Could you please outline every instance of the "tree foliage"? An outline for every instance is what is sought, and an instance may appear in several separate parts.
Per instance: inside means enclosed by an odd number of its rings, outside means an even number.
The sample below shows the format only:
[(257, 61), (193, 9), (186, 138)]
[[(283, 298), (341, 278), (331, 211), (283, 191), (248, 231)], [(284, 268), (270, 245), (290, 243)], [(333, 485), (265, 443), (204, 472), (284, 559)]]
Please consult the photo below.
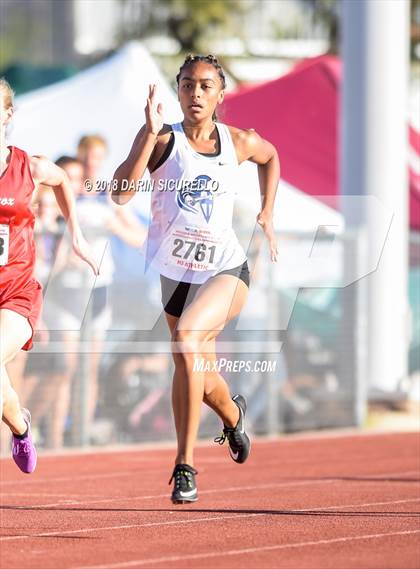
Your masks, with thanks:
[(234, 22), (234, 15), (243, 11), (247, 4), (240, 0), (159, 0), (160, 4), (168, 9), (168, 18), (167, 22), (170, 34), (179, 42), (183, 51), (200, 51), (207, 36), (210, 31), (222, 31), (226, 32), (230, 30)]

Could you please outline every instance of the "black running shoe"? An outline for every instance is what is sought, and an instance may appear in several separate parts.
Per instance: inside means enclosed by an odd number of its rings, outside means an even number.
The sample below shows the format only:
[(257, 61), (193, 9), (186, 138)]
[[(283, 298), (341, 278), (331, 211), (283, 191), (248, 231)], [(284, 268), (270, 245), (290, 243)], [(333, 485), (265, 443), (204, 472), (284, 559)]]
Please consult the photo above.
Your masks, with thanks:
[(244, 463), (249, 456), (251, 445), (249, 437), (245, 432), (244, 421), (247, 406), (245, 398), (241, 395), (235, 395), (232, 399), (239, 408), (240, 416), (236, 427), (232, 428), (224, 426), (223, 433), (220, 437), (215, 438), (213, 441), (223, 445), (226, 439), (228, 439), (229, 445), (229, 451), (233, 460), (238, 463)]
[(186, 464), (177, 464), (175, 467), (170, 480), (169, 481), (169, 485), (174, 479), (174, 487), (171, 498), (174, 504), (180, 504), (194, 502), (198, 499), (197, 489), (195, 481), (195, 476), (197, 472), (194, 468)]

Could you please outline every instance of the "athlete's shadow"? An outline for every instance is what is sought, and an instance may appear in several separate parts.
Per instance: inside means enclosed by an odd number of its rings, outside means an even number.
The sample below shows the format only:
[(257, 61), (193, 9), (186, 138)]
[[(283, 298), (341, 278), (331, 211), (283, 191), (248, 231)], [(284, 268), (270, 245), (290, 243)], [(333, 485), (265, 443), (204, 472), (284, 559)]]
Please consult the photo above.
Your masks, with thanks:
[(404, 478), (396, 477), (386, 477), (364, 476), (359, 476), (356, 475), (352, 476), (320, 476), (315, 478), (311, 477), (304, 477), (300, 476), (295, 478), (280, 479), (278, 480), (295, 481), (316, 481), (320, 480), (329, 481), (370, 482), (375, 483), (381, 482), (412, 483), (420, 483), (420, 477), (415, 478), (415, 477)]
[(114, 512), (123, 513), (128, 512), (143, 513), (181, 513), (186, 512), (190, 513), (223, 514), (252, 515), (256, 517), (265, 515), (274, 516), (294, 516), (343, 517), (402, 517), (406, 518), (415, 517), (420, 517), (420, 512), (416, 512), (358, 511), (346, 511), (338, 509), (307, 509), (303, 510), (285, 509), (234, 509), (212, 508), (195, 508), (190, 506), (181, 505), (171, 508), (85, 508), (73, 506), (48, 507), (30, 506), (16, 506), (1, 504), (0, 510), (44, 511), (70, 512), (84, 512), (88, 513), (97, 512)]

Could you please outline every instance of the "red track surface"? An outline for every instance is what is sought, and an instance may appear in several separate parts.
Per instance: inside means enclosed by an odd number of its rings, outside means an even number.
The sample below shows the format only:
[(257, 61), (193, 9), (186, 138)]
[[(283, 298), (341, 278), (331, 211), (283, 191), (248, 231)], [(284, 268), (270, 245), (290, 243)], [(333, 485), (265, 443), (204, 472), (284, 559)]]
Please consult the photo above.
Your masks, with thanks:
[(200, 499), (194, 506), (173, 506), (168, 498), (172, 451), (133, 450), (110, 453), (41, 457), (36, 473), (30, 476), (21, 475), (10, 459), (1, 461), (1, 512), (0, 565), (2, 569), (134, 568), (234, 568), (353, 569), (420, 568), (420, 447), (418, 434), (362, 435), (311, 438), (289, 437), (277, 442), (258, 442), (254, 444), (250, 459), (245, 465), (237, 465), (228, 458), (226, 447), (205, 447), (197, 449), (196, 462)]

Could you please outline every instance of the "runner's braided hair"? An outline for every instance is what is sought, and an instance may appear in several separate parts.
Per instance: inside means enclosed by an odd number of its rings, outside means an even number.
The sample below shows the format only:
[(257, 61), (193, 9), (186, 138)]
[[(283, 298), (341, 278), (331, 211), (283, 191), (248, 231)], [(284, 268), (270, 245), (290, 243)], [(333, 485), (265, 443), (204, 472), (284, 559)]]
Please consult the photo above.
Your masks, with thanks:
[[(222, 89), (226, 89), (226, 81), (225, 77), (224, 72), (216, 57), (212, 55), (198, 55), (188, 54), (185, 59), (179, 70), (179, 72), (176, 77), (177, 84), (179, 85), (179, 81), (182, 73), (186, 68), (192, 64), (200, 62), (206, 63), (212, 65), (216, 70), (218, 74), (222, 84)], [(215, 122), (217, 119), (216, 112), (214, 112), (212, 118)]]

